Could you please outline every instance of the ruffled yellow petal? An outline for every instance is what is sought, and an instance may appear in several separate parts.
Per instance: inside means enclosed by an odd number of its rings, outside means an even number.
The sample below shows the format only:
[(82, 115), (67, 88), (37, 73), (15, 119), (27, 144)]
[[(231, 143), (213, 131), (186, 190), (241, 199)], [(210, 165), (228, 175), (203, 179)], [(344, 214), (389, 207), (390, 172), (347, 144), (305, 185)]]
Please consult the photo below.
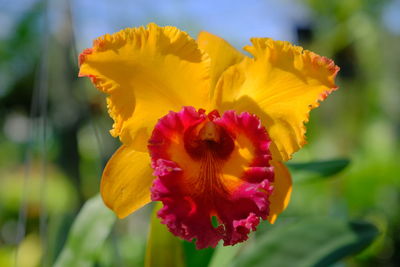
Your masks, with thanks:
[(288, 42), (276, 41), (266, 38), (252, 39), (253, 46), (244, 47), (246, 51), (250, 52), (255, 58), (246, 58), (240, 63), (231, 67), (224, 73), (217, 85), (215, 100), (217, 106), (222, 110), (233, 109), (240, 111), (247, 111), (258, 115), (261, 119), (274, 143), (271, 148), (276, 160), (288, 160), (290, 156), (305, 144), (305, 134), (306, 130), (304, 123), (308, 122), (309, 111), (319, 105), (319, 101), (323, 101), (336, 87), (334, 80), (339, 69), (332, 60), (320, 56), (314, 53), (292, 45)]
[(116, 213), (119, 218), (123, 218), (140, 208), (151, 201), (150, 196), (150, 188), (154, 178), (152, 174), (152, 169), (150, 165), (150, 158), (148, 153), (140, 152), (136, 151), (130, 147), (122, 145), (114, 154), (108, 162), (103, 172), (100, 191), (105, 204)]
[(199, 47), (205, 51), (210, 57), (211, 61), (210, 73), (211, 77), (211, 88), (214, 88), (219, 78), (224, 71), (229, 67), (240, 62), (245, 56), (223, 39), (217, 36), (207, 32), (203, 31), (198, 36), (198, 40)]
[(86, 49), (80, 56), (80, 69), (79, 76), (89, 76), (97, 88), (109, 95), (107, 102), (110, 115), (115, 121), (111, 132), (112, 136), (120, 136), (123, 143), (128, 144), (141, 151), (145, 151), (147, 142), (152, 129), (159, 118), (166, 114), (170, 110), (180, 110), (183, 105), (190, 105), (199, 108), (208, 108), (210, 83), (209, 72), (209, 57), (199, 49), (197, 43), (190, 36), (174, 27), (159, 27), (154, 24), (149, 24), (147, 28), (130, 28), (111, 35), (105, 35), (94, 41), (93, 49)]
[(274, 189), (272, 194), (269, 199), (270, 203), (270, 210), (268, 218), (269, 222), (273, 224), (277, 218), (280, 213), (285, 210), (290, 200), (292, 189), (292, 182), (290, 173), (286, 166), (282, 162), (271, 160), (270, 163), (274, 168), (275, 177), (274, 180)]

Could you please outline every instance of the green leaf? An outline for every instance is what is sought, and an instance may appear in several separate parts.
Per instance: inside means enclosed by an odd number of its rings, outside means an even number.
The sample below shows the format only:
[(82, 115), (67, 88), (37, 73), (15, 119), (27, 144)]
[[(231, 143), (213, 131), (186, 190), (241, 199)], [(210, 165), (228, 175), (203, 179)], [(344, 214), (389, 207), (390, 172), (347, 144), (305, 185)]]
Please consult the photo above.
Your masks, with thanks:
[(348, 159), (337, 159), (335, 160), (323, 161), (319, 161), (303, 163), (287, 163), (287, 165), (290, 170), (294, 175), (294, 181), (302, 181), (309, 180), (315, 178), (322, 178), (329, 177), (340, 172), (348, 166), (350, 162)]
[(79, 213), (72, 226), (66, 243), (54, 266), (57, 267), (68, 267), (72, 266), (79, 267), (93, 266), (95, 262), (100, 249), (110, 232), (116, 219), (114, 213), (105, 206), (100, 196), (95, 196), (87, 201)]
[(183, 241), (183, 245), (185, 260), (186, 266), (195, 267), (199, 267), (208, 266), (209, 263), (214, 254), (215, 249), (213, 248), (207, 248), (199, 250), (196, 247), (194, 242), (191, 242)]
[(231, 262), (234, 258), (243, 244), (244, 243), (240, 243), (233, 246), (224, 246), (220, 243), (217, 248), (211, 260), (209, 267), (213, 267), (230, 266), (232, 265)]
[(161, 223), (157, 216), (157, 212), (162, 206), (162, 202), (157, 202), (152, 215), (150, 229), (147, 244), (145, 263), (145, 267), (155, 267), (159, 266), (166, 267), (181, 267), (185, 266), (184, 263), (182, 244), (181, 240), (176, 237), (168, 231), (167, 227)]
[(249, 266), (253, 267), (262, 266), (298, 267), (321, 266), (327, 266), (336, 262), (348, 256), (359, 252), (368, 246), (378, 235), (378, 230), (374, 225), (364, 222), (348, 222), (331, 218), (309, 218), (303, 220), (289, 223), (284, 225), (274, 226), (262, 236), (255, 240), (255, 244), (238, 256), (233, 266)]

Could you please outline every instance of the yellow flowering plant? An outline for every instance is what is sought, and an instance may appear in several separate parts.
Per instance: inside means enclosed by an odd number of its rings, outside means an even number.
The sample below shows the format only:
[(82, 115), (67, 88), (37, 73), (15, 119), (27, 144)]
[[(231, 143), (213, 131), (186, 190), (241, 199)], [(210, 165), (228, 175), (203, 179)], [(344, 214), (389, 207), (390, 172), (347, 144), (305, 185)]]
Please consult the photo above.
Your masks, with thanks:
[(331, 60), (286, 42), (263, 38), (251, 38), (252, 45), (243, 48), (252, 56), (245, 56), (222, 39), (207, 32), (201, 32), (196, 40), (174, 27), (160, 27), (154, 24), (143, 27), (126, 29), (114, 34), (103, 36), (94, 41), (93, 47), (83, 51), (80, 57), (80, 76), (88, 77), (99, 90), (107, 94), (108, 111), (114, 122), (111, 134), (120, 138), (122, 144), (109, 161), (104, 170), (101, 185), (101, 194), (105, 204), (122, 219), (152, 201), (161, 201), (164, 205), (157, 215), (173, 234), (189, 241), (196, 240), (197, 248), (215, 247), (221, 239), (225, 245), (233, 245), (247, 239), (250, 232), (254, 231), (262, 218), (274, 223), (277, 217), (288, 205), (292, 188), (291, 176), (284, 163), (305, 144), (305, 124), (308, 120), (310, 110), (317, 107), (337, 87), (334, 80), (339, 69)]

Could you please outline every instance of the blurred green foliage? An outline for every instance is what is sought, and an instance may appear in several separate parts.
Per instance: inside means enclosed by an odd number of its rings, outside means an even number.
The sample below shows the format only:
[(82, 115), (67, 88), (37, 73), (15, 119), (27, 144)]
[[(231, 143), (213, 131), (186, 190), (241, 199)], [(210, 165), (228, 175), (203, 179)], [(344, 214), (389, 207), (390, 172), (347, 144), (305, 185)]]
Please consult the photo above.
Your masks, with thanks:
[(116, 219), (116, 217), (112, 211), (105, 207), (100, 196), (96, 196), (86, 202), (71, 228), (68, 238), (64, 248), (58, 258), (54, 266), (59, 267), (79, 266), (83, 267), (88, 266), (92, 266), (97, 259), (102, 245), (109, 234)]
[(154, 208), (151, 218), (149, 234), (147, 242), (146, 254), (144, 267), (149, 267), (155, 266), (176, 267), (184, 267), (184, 256), (183, 252), (182, 243), (179, 239), (172, 235), (165, 226), (160, 221), (157, 216), (157, 212), (162, 208), (162, 203), (158, 202)]
[(314, 266), (329, 266), (346, 257), (355, 254), (371, 244), (378, 234), (376, 227), (367, 223), (360, 223), (343, 221), (335, 218), (314, 218), (310, 217), (297, 221), (287, 223), (281, 226), (274, 226), (263, 235), (259, 235), (254, 244), (238, 256), (233, 266), (297, 266), (301, 267)]
[[(298, 262), (292, 246), (301, 247), (303, 255), (310, 253), (316, 258), (302, 257), (304, 266), (316, 265), (325, 266), (338, 260), (344, 266), (396, 266), (400, 261), (400, 169), (400, 146), (399, 142), (400, 116), (400, 35), (390, 31), (383, 23), (384, 11), (394, 1), (366, 0), (336, 0), (330, 1), (304, 0), (300, 2), (310, 10), (310, 20), (297, 26), (299, 45), (333, 59), (341, 68), (338, 78), (340, 89), (332, 94), (328, 101), (312, 112), (307, 133), (309, 144), (296, 154), (290, 165), (295, 183), (291, 203), (273, 227), (263, 222), (246, 243), (233, 247), (219, 247), (198, 252), (191, 243), (181, 242), (184, 264), (188, 266), (229, 266), (233, 263), (241, 265), (255, 266), (255, 262), (286, 263)], [(104, 99), (87, 81), (76, 77), (77, 67), (72, 15), (68, 6), (52, 5), (58, 15), (50, 18), (52, 27), (44, 28), (45, 17), (45, 2), (39, 0), (17, 17), (8, 35), (0, 39), (0, 266), (13, 266), (17, 260), (18, 266), (52, 266), (57, 259), (67, 258), (67, 251), (79, 252), (92, 266), (144, 266), (150, 207), (146, 207), (111, 227), (112, 221), (102, 206), (97, 206), (90, 212), (90, 202), (85, 205), (77, 220), (77, 213), (87, 200), (97, 194), (103, 165), (119, 143), (108, 135), (111, 121), (106, 114)], [(48, 95), (39, 94), (38, 89), (43, 82), (47, 83)], [(44, 82), (41, 77), (43, 66), (47, 66), (48, 74)], [(355, 254), (371, 242), (379, 234), (376, 241), (361, 253)], [(48, 50), (42, 51), (43, 42), (48, 42)], [(355, 220), (362, 220), (363, 224), (348, 224)], [(178, 241), (166, 233), (166, 240)], [(43, 152), (43, 137), (47, 152)], [(49, 31), (49, 35), (44, 35), (44, 29)], [(45, 105), (46, 115), (40, 105)], [(96, 227), (104, 227), (99, 233)], [(20, 241), (21, 229), (25, 229)], [(43, 124), (44, 115), (48, 121)]]

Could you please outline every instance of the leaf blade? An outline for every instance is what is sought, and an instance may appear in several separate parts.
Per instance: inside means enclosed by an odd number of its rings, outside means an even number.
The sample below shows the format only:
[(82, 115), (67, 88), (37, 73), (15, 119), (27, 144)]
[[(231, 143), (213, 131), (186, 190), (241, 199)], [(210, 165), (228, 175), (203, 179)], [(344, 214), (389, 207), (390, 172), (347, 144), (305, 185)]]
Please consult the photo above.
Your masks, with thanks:
[(310, 180), (314, 178), (325, 178), (330, 177), (340, 172), (346, 168), (350, 164), (350, 160), (346, 159), (333, 159), (335, 160), (319, 161), (308, 162), (298, 163), (287, 163), (288, 168), (294, 175), (296, 181), (303, 181)]
[(154, 267), (158, 266), (169, 267), (181, 267), (185, 266), (184, 262), (183, 253), (182, 243), (179, 239), (169, 232), (165, 225), (161, 224), (160, 220), (157, 217), (157, 212), (162, 206), (162, 202), (157, 202), (154, 208), (152, 216), (146, 252), (145, 261), (145, 267)]
[(64, 247), (56, 261), (54, 267), (60, 267), (77, 266), (81, 267), (92, 266), (102, 245), (111, 231), (115, 221), (116, 217), (112, 211), (106, 208), (100, 196), (97, 195), (86, 202), (79, 213), (73, 224)]
[(183, 247), (185, 259), (185, 262), (186, 266), (194, 267), (197, 266), (209, 266), (209, 264), (213, 257), (215, 250), (215, 249), (210, 247), (199, 250), (196, 247), (195, 243), (193, 242), (183, 241)]
[(330, 218), (309, 218), (304, 220), (291, 223), (271, 229), (263, 236), (256, 240), (255, 245), (238, 256), (234, 266), (250, 266), (254, 267), (259, 266), (296, 266), (300, 267), (313, 266), (327, 266), (355, 253), (359, 252), (371, 243), (378, 236), (378, 231), (376, 227), (371, 224), (364, 222), (347, 222)]
[(232, 266), (231, 265), (231, 263), (234, 258), (238, 252), (241, 248), (243, 243), (240, 243), (233, 246), (222, 246), (222, 244), (219, 244), (210, 262), (209, 267)]

